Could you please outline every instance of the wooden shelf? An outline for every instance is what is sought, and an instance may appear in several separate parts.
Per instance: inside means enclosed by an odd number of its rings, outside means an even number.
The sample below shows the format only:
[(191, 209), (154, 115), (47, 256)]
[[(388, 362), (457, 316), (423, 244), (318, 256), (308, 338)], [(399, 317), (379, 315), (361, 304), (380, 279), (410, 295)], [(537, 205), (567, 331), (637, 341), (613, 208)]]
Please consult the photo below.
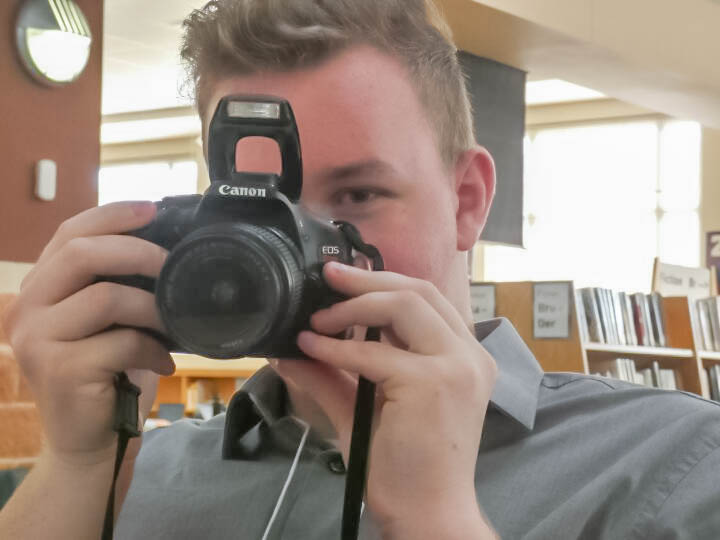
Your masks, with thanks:
[(245, 358), (224, 360), (220, 360), (205, 358), (197, 355), (181, 353), (171, 353), (176, 365), (176, 372), (174, 376), (198, 376), (193, 373), (198, 372), (211, 377), (240, 376), (245, 372), (253, 373), (265, 365), (268, 362), (262, 358)]
[(651, 367), (656, 360), (662, 369), (674, 369), (679, 388), (709, 398), (709, 390), (703, 372), (706, 367), (720, 362), (720, 352), (710, 351), (697, 351), (697, 341), (690, 303), (687, 297), (662, 297), (662, 308), (668, 347), (631, 346), (590, 342), (582, 342), (579, 331), (579, 320), (576, 308), (576, 293), (572, 282), (567, 282), (572, 291), (570, 305), (569, 337), (562, 339), (535, 339), (533, 329), (533, 282), (495, 282), (495, 311), (497, 317), (508, 317), (545, 371), (565, 371), (587, 373), (603, 369), (603, 365), (608, 365), (616, 359), (625, 357), (632, 358), (638, 368)]
[(673, 348), (638, 346), (631, 346), (611, 344), (606, 344), (591, 342), (582, 344), (588, 353), (598, 352), (622, 355), (635, 356), (670, 357), (671, 358), (693, 358), (695, 353), (690, 349)]

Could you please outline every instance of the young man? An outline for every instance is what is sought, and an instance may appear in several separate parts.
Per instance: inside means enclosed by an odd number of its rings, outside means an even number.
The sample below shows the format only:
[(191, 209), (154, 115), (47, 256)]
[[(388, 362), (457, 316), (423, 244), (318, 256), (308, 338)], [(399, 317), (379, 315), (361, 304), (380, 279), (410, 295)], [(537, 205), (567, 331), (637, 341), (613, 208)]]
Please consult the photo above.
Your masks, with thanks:
[[(312, 331), (301, 333), (297, 343), (312, 360), (277, 360), (246, 384), (227, 414), (205, 423), (180, 422), (146, 436), (141, 453), (134, 443), (125, 461), (119, 493), (127, 493), (116, 530), (119, 538), (337, 538), (357, 374), (377, 382), (379, 390), (362, 532), (368, 538), (493, 538), (495, 531), (506, 538), (710, 538), (720, 536), (719, 493), (713, 480), (720, 465), (720, 407), (699, 399), (576, 374), (544, 374), (507, 321), (494, 320), (472, 329), (465, 258), (483, 227), (495, 188), (491, 156), (473, 142), (468, 103), (454, 51), (432, 6), (420, 0), (244, 0), (215, 0), (187, 20), (183, 54), (190, 64), (205, 130), (218, 99), (228, 94), (255, 93), (283, 96), (294, 106), (305, 161), (302, 204), (319, 214), (349, 221), (383, 254), (388, 271), (376, 273), (330, 264), (323, 271), (329, 285), (351, 298), (313, 316)], [(158, 274), (166, 253), (150, 243), (117, 234), (150, 222), (155, 212), (151, 205), (133, 202), (92, 209), (65, 222), (45, 249), (5, 321), (17, 356), (36, 393), (48, 437), (46, 452), (0, 516), (0, 536), (15, 538), (98, 538), (116, 450), (116, 439), (109, 426), (114, 403), (113, 374), (126, 369), (143, 389), (143, 415), (149, 411), (157, 375), (173, 372), (171, 357), (157, 341), (128, 327), (163, 330), (150, 294), (115, 284), (91, 282), (97, 274)], [(275, 170), (278, 150), (258, 141), (247, 141), (238, 157), (238, 170)], [(327, 337), (354, 325), (383, 327), (382, 343), (347, 341)]]

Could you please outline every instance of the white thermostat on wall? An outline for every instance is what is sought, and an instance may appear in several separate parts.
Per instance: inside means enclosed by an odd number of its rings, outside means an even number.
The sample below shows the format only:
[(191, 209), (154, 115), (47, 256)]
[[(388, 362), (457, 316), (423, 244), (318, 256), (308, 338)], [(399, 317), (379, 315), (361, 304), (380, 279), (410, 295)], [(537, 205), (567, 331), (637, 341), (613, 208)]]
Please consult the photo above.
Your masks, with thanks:
[(48, 159), (42, 159), (37, 162), (36, 169), (35, 195), (40, 199), (46, 201), (50, 201), (54, 200), (56, 193), (56, 186), (57, 166), (55, 161)]

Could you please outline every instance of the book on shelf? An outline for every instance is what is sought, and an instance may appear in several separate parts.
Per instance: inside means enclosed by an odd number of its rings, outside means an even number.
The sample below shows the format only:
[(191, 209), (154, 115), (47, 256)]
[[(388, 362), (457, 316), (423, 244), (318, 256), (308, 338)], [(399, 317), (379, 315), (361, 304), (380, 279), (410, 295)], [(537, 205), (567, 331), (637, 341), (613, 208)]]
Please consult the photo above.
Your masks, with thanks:
[(645, 345), (648, 343), (647, 326), (643, 308), (642, 293), (638, 293), (630, 295), (631, 307), (636, 330), (636, 334), (638, 345)]
[(582, 299), (582, 302), (577, 305), (579, 318), (588, 329), (588, 341), (597, 342), (605, 342), (603, 331), (601, 326), (597, 301), (593, 292), (590, 288), (584, 288), (577, 291)]
[(625, 292), (619, 292), (618, 295), (619, 301), (621, 308), (621, 314), (623, 318), (624, 325), (626, 336), (626, 341), (628, 345), (638, 345), (637, 339), (637, 335), (634, 323), (632, 308), (629, 297)]
[[(662, 389), (673, 390), (677, 390), (677, 381), (674, 369), (661, 368), (658, 361), (653, 361), (650, 367), (643, 368), (638, 370), (634, 359), (618, 358), (610, 363), (607, 370), (603, 373), (597, 372), (593, 374), (633, 383)], [(720, 366), (718, 366), (717, 374), (720, 375)]]
[[(583, 316), (579, 316), (578, 319), (579, 326), (578, 329), (579, 335), (581, 342), (586, 342), (590, 341), (589, 329), (587, 322), (587, 318)], [(583, 299), (579, 291), (574, 294), (575, 305), (575, 309), (578, 314), (584, 313)]]
[(715, 344), (714, 346), (713, 335), (710, 318), (709, 307), (703, 298), (696, 301), (697, 320), (699, 321), (699, 338), (701, 339), (702, 349), (707, 351), (714, 350)]
[(648, 299), (648, 296), (642, 293), (635, 293), (634, 296), (636, 300), (643, 320), (644, 330), (644, 340), (643, 345), (648, 346), (658, 346), (658, 345), (655, 339), (655, 332), (653, 329), (652, 318), (650, 313), (651, 305)]
[(604, 296), (599, 288), (590, 289), (594, 296), (598, 311), (598, 323), (600, 327), (602, 339), (605, 343), (612, 341), (612, 340), (605, 316), (607, 309), (604, 302)]
[(624, 321), (624, 317), (622, 312), (622, 308), (620, 304), (619, 293), (616, 291), (608, 290), (608, 293), (612, 309), (611, 313), (616, 331), (617, 340), (619, 344), (624, 345), (628, 344), (627, 336)]
[(653, 329), (653, 335), (655, 343), (660, 347), (667, 347), (667, 341), (664, 326), (660, 293), (654, 292), (646, 297), (649, 303), (651, 320)]
[(705, 372), (707, 376), (708, 386), (710, 389), (710, 399), (716, 401), (720, 402), (720, 365), (716, 364), (708, 368)]
[(610, 329), (610, 333), (613, 344), (622, 344), (619, 337), (619, 333), (612, 295), (612, 293), (609, 289), (603, 288), (602, 293), (604, 298), (604, 302), (606, 326)]
[(631, 294), (598, 287), (588, 287), (578, 289), (580, 299), (575, 304), (581, 324), (581, 335), (587, 336), (587, 340), (591, 342), (620, 345), (637, 345), (663, 347), (667, 347), (667, 339), (662, 308), (661, 296), (657, 293), (648, 294), (638, 293)]
[(695, 305), (696, 317), (699, 322), (699, 328), (698, 337), (702, 342), (702, 349), (708, 351), (720, 351), (720, 297), (711, 297), (696, 300)]

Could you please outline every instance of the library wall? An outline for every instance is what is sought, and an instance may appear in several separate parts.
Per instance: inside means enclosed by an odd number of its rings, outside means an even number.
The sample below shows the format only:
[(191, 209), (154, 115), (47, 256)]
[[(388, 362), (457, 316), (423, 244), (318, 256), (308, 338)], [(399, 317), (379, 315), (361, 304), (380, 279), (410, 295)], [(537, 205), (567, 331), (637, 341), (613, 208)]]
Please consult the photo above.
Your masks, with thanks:
[(701, 265), (705, 264), (706, 231), (720, 231), (720, 130), (715, 130), (708, 128), (704, 128), (702, 134), (702, 152), (701, 173), (702, 177), (701, 192), (701, 209), (700, 213), (701, 227)]
[[(3, 190), (0, 199), (0, 260), (26, 262), (35, 260), (55, 229), (64, 219), (96, 204), (96, 182), (99, 159), (99, 148), (103, 3), (93, 0), (77, 0), (89, 22), (94, 42), (86, 71), (74, 82), (58, 89), (36, 83), (25, 71), (16, 52), (14, 25), (20, 0), (0, 1), (0, 23), (6, 30), (0, 40), (0, 67), (3, 95), (0, 101), (0, 145), (3, 157)], [(53, 202), (45, 202), (33, 197), (34, 164), (45, 157), (57, 162), (57, 196)]]

